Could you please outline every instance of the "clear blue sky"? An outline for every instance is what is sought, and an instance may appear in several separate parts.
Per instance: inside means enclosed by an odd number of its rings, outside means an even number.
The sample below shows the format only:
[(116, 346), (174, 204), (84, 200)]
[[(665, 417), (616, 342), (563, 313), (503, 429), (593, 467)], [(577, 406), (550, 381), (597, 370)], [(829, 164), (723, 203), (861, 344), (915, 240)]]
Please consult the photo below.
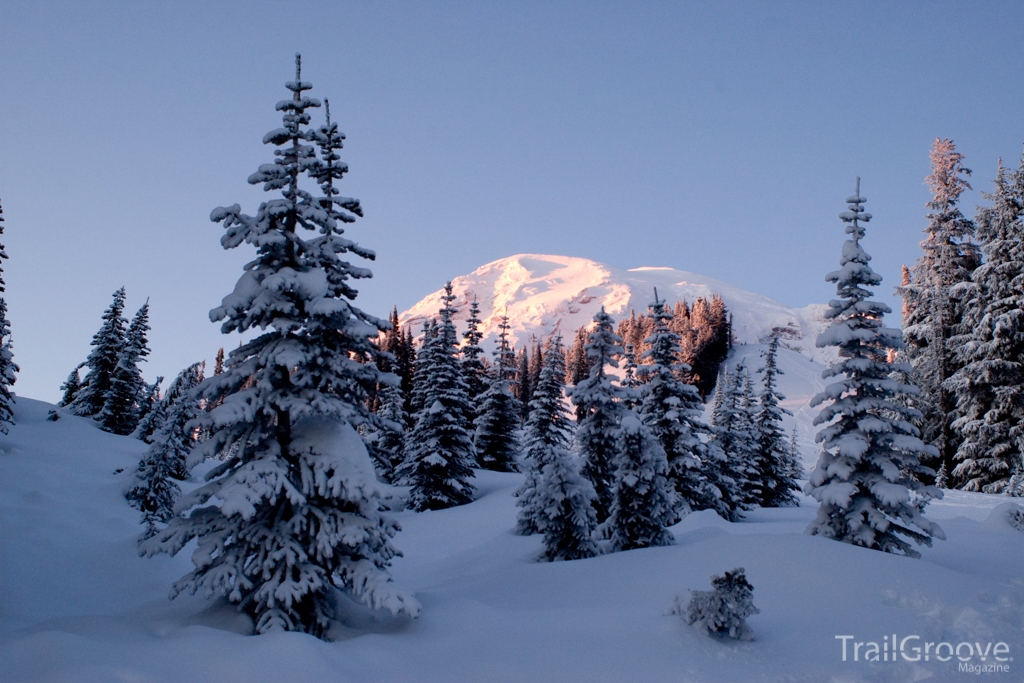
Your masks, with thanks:
[[(360, 306), (377, 316), (410, 305), (451, 278), (519, 251), (583, 256), (624, 268), (658, 264), (700, 272), (794, 305), (825, 301), (835, 292), (822, 277), (837, 264), (843, 235), (838, 215), (859, 174), (873, 219), (865, 243), (885, 281), (878, 294), (892, 305), (900, 265), (917, 259), (926, 208), (929, 145), (937, 135), (954, 139), (967, 158), (976, 191), (990, 188), (998, 156), (1016, 166), (1024, 139), (1024, 3), (694, 2), (67, 2), (9, 0), (0, 5), (0, 193), (6, 220), (6, 277), (21, 395), (56, 401), (59, 383), (85, 355), (114, 289), (127, 286), (129, 315), (150, 296), (153, 328), (148, 380), (238, 344), (208, 321), (207, 314), (233, 286), (252, 248), (223, 252), (210, 209), (235, 202), (254, 213), (262, 196), (245, 178), (272, 155), (260, 138), (281, 120), (274, 110), (299, 50), (315, 96), (326, 97), (349, 140), (343, 157), (352, 168), (342, 190), (362, 200), (367, 217), (350, 227), (349, 236), (378, 252), (374, 280), (361, 283)], [(976, 192), (964, 201), (969, 214), (982, 197)]]

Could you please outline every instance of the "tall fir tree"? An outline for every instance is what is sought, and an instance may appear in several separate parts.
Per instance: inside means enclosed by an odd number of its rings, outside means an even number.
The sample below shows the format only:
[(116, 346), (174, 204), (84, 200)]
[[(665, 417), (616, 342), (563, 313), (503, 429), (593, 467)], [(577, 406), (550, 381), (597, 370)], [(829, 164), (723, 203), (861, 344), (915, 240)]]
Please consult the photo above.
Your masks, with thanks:
[(702, 421), (703, 404), (697, 389), (681, 380), (681, 375), (690, 371), (689, 367), (680, 361), (679, 335), (668, 329), (672, 314), (667, 309), (665, 301), (659, 299), (655, 289), (655, 300), (650, 305), (650, 317), (654, 322), (654, 329), (644, 341), (649, 350), (642, 355), (650, 364), (641, 367), (645, 381), (641, 409), (641, 417), (654, 436), (658, 439), (668, 459), (670, 480), (681, 504), (680, 514), (715, 507), (701, 470), (705, 446), (698, 435), (710, 431)]
[(560, 337), (554, 336), (543, 354), (543, 365), (534, 393), (526, 431), (526, 481), (519, 491), (517, 529), (521, 534), (543, 533), (544, 557), (549, 560), (573, 560), (598, 555), (598, 548), (592, 537), (597, 525), (593, 504), (595, 496), (592, 484), (580, 475), (573, 456), (568, 448), (571, 438), (571, 427), (563, 399), (565, 388), (565, 359)]
[(758, 503), (760, 491), (759, 474), (756, 461), (757, 449), (756, 436), (752, 428), (752, 422), (743, 404), (746, 373), (743, 364), (738, 364), (732, 373), (723, 368), (717, 381), (712, 407), (711, 418), (712, 437), (708, 446), (722, 455), (718, 458), (709, 458), (707, 463), (708, 477), (717, 488), (724, 510), (718, 510), (719, 514), (729, 521), (737, 522), (743, 520), (743, 512), (750, 509)]
[(394, 384), (383, 384), (379, 389), (380, 407), (376, 417), (379, 424), (373, 426), (371, 443), (379, 459), (378, 472), (386, 481), (393, 482), (397, 471), (405, 460), (405, 432), (408, 419), (404, 409), (405, 401), (404, 396), (398, 383), (400, 380), (396, 379)]
[(798, 444), (798, 437), (797, 428), (794, 426), (789, 442), (787, 450), (787, 458), (786, 462), (787, 466), (787, 473), (791, 479), (796, 480), (803, 479), (806, 475), (801, 460), (801, 453)]
[(472, 502), (474, 492), (473, 471), (477, 458), (467, 418), (471, 411), (468, 398), (468, 391), (459, 360), (455, 327), (452, 287), (450, 281), (446, 286), (436, 334), (420, 350), (423, 357), (422, 385), (422, 407), (417, 415), (415, 427), (408, 433), (405, 443), (407, 477), (412, 486), (409, 497), (409, 508), (419, 511), (443, 509)]
[[(156, 426), (156, 422), (151, 422), (150, 417), (161, 403), (160, 386), (163, 381), (164, 376), (158, 376), (153, 383), (145, 385), (140, 402), (137, 425), (131, 436), (148, 442)], [(163, 416), (159, 419), (162, 421)]]
[(963, 284), (971, 281), (972, 273), (981, 261), (977, 247), (971, 240), (975, 231), (975, 225), (961, 213), (959, 202), (962, 192), (972, 189), (965, 178), (972, 172), (963, 166), (963, 157), (950, 139), (936, 139), (931, 152), (932, 173), (926, 180), (934, 194), (929, 202), (928, 226), (923, 230), (928, 237), (920, 243), (923, 253), (910, 272), (910, 284), (896, 289), (904, 299), (909, 314), (903, 320), (903, 338), (907, 345), (900, 358), (912, 364), (912, 380), (922, 392), (914, 402), (922, 412), (922, 436), (925, 442), (936, 445), (940, 461), (952, 469), (959, 440), (952, 424), (956, 417), (955, 398), (947, 383), (961, 365), (952, 338), (960, 333), (964, 312)]
[(890, 378), (892, 368), (887, 352), (904, 347), (899, 330), (883, 327), (883, 315), (892, 312), (887, 305), (869, 300), (873, 293), (865, 287), (881, 284), (881, 278), (868, 265), (871, 258), (860, 246), (870, 214), (864, 213), (859, 178), (855, 195), (847, 199), (849, 206), (840, 216), (851, 239), (844, 243), (839, 270), (827, 274), (826, 281), (837, 283), (837, 298), (831, 301), (824, 317), (832, 323), (816, 340), (817, 347), (837, 346), (840, 361), (823, 372), (823, 378), (840, 377), (812, 399), (812, 407), (827, 402), (813, 423), (823, 426), (816, 438), (823, 448), (805, 491), (821, 503), (816, 517), (806, 532), (861, 546), (909, 556), (920, 556), (908, 541), (931, 546), (932, 538), (945, 538), (942, 529), (922, 514), (929, 499), (942, 497), (942, 492), (919, 482), (920, 476), (935, 474), (920, 463), (922, 456), (936, 455), (936, 449), (923, 443), (908, 419), (916, 416), (916, 411), (893, 401), (894, 396), (918, 391), (911, 385), (902, 385)]
[(552, 561), (585, 559), (599, 554), (599, 549), (592, 536), (598, 524), (593, 506), (595, 493), (590, 482), (579, 474), (573, 455), (566, 449), (555, 449), (551, 454), (541, 474), (536, 503), (543, 508), (543, 539), (545, 559)]
[(146, 334), (150, 329), (148, 322), (149, 304), (148, 299), (133, 318), (126, 333), (125, 343), (110, 381), (110, 386), (104, 406), (98, 417), (102, 428), (106, 431), (121, 435), (131, 434), (137, 426), (140, 419), (141, 402), (145, 399), (146, 384), (138, 365), (150, 352)]
[(623, 389), (615, 382), (618, 378), (605, 372), (608, 367), (618, 368), (617, 358), (623, 354), (622, 338), (614, 333), (613, 322), (603, 306), (593, 319), (594, 325), (581, 348), (585, 353), (588, 376), (579, 380), (575, 386), (568, 389), (568, 393), (576, 407), (577, 415), (576, 445), (581, 458), (580, 474), (593, 484), (596, 495), (594, 506), (598, 521), (603, 522), (608, 518), (614, 501), (615, 471), (617, 463), (619, 432), (619, 423), (625, 410)]
[(114, 373), (126, 344), (126, 330), (127, 320), (122, 316), (125, 302), (125, 289), (122, 287), (113, 294), (113, 301), (103, 315), (101, 328), (94, 336), (92, 342), (93, 348), (85, 362), (89, 369), (70, 407), (75, 414), (86, 417), (95, 417), (99, 416), (108, 398)]
[(125, 495), (130, 504), (143, 512), (143, 521), (146, 526), (143, 538), (151, 538), (169, 520), (174, 516), (174, 505), (180, 495), (180, 488), (176, 482), (185, 480), (188, 476), (187, 459), (196, 442), (194, 429), (189, 428), (189, 423), (200, 415), (201, 409), (196, 391), (201, 381), (199, 363), (194, 363), (179, 374), (168, 389), (163, 420), (152, 436), (150, 448), (141, 460)]
[(946, 384), (956, 395), (958, 416), (952, 425), (960, 440), (956, 456), (957, 464), (951, 475), (967, 490), (995, 493), (1016, 491), (1017, 487), (1009, 487), (1011, 477), (1024, 466), (1024, 156), (1017, 172), (1007, 172), (1000, 163), (993, 193), (985, 196), (993, 203), (978, 213), (977, 234), (985, 262), (973, 272), (973, 284), (964, 322), (965, 334), (958, 339), (960, 368)]
[(517, 378), (516, 382), (517, 390), (517, 397), (520, 403), (521, 411), (521, 422), (525, 424), (529, 411), (529, 405), (534, 387), (532, 381), (530, 370), (529, 353), (529, 347), (525, 346), (519, 350), (517, 357)]
[[(342, 590), (373, 608), (417, 614), (417, 601), (395, 588), (386, 569), (396, 553), (391, 541), (399, 526), (380, 515), (379, 493), (367, 452), (353, 425), (367, 422), (366, 398), (380, 378), (374, 363), (355, 362), (353, 358), (375, 360), (373, 340), (387, 325), (352, 305), (357, 292), (348, 281), (372, 276), (369, 270), (341, 260), (346, 253), (373, 260), (374, 253), (343, 236), (342, 225), (363, 214), (358, 200), (340, 196), (335, 184), (348, 171), (337, 155), (344, 138), (327, 112), (327, 122), (317, 130), (309, 129), (310, 112), (321, 103), (305, 94), (312, 86), (302, 80), (297, 56), (295, 80), (285, 84), (292, 97), (277, 104), (284, 123), (263, 138), (276, 147), (274, 160), (249, 177), (249, 182), (281, 195), (262, 203), (256, 216), (244, 215), (238, 205), (215, 208), (210, 218), (226, 227), (221, 242), (227, 250), (249, 242), (258, 251), (232, 292), (210, 314), (225, 334), (257, 328), (263, 332), (231, 353), (225, 371), (206, 380), (199, 391), (207, 400), (223, 397), (223, 405), (194, 419), (191, 427), (211, 429), (211, 437), (193, 450), (190, 466), (208, 458), (226, 458), (206, 475), (207, 482), (178, 501), (176, 518), (141, 546), (146, 554), (176, 553), (196, 538), (199, 549), (192, 557), (195, 569), (176, 583), (171, 596), (183, 592), (222, 594), (254, 618), (256, 631), (295, 630), (324, 636), (335, 613), (332, 589)], [(319, 183), (320, 197), (302, 187), (307, 176)]]
[(460, 349), (462, 360), (462, 368), (467, 388), (467, 396), (469, 403), (469, 412), (466, 417), (470, 422), (474, 421), (478, 413), (479, 404), (488, 386), (483, 358), (484, 350), (480, 345), (483, 335), (478, 328), (483, 321), (479, 318), (480, 310), (478, 301), (475, 296), (470, 303), (467, 321), (467, 330), (462, 335), (464, 342)]
[(549, 342), (549, 346), (543, 355), (544, 365), (534, 390), (524, 436), (524, 464), (526, 472), (525, 482), (515, 493), (518, 499), (516, 504), (520, 509), (517, 516), (517, 533), (524, 535), (543, 533), (547, 523), (546, 501), (541, 494), (542, 477), (546, 466), (562, 451), (568, 451), (571, 441), (571, 424), (563, 399), (565, 384), (565, 366), (560, 337), (555, 336)]
[(426, 393), (429, 388), (427, 376), (430, 371), (430, 366), (433, 361), (430, 355), (430, 346), (438, 335), (438, 322), (434, 319), (424, 320), (421, 342), (413, 360), (413, 382), (411, 394), (409, 400), (410, 407), (409, 411), (411, 420), (414, 424), (425, 405)]
[(676, 519), (678, 504), (675, 493), (668, 477), (669, 465), (659, 440), (633, 411), (626, 411), (620, 422), (617, 465), (613, 502), (607, 524), (612, 550), (619, 551), (672, 544), (675, 540), (668, 528)]
[(641, 393), (640, 391), (641, 383), (637, 373), (638, 368), (634, 345), (630, 344), (625, 344), (625, 349), (623, 357), (623, 375), (621, 386), (624, 392), (623, 401), (625, 407), (631, 410), (638, 410), (641, 398)]
[(763, 354), (764, 364), (758, 371), (762, 378), (762, 387), (758, 397), (758, 404), (754, 422), (757, 439), (757, 460), (761, 490), (759, 504), (763, 507), (778, 507), (797, 505), (797, 500), (794, 493), (799, 488), (789, 473), (788, 448), (782, 426), (783, 415), (793, 415), (780, 404), (786, 397), (778, 390), (777, 376), (783, 374), (777, 363), (779, 336), (773, 333)]
[(76, 366), (74, 370), (70, 373), (65, 381), (59, 388), (63, 393), (62, 397), (58, 405), (62, 407), (70, 406), (73, 402), (77, 394), (81, 387), (81, 378), (79, 372), (87, 363), (83, 362)]
[(509, 344), (508, 335), (509, 328), (507, 315), (502, 315), (499, 325), (498, 345), (494, 352), (494, 361), (488, 388), (482, 398), (475, 424), (474, 443), (481, 467), (492, 470), (509, 472), (517, 471), (519, 447), (517, 433), (520, 422), (521, 408), (512, 391), (511, 384), (515, 376), (515, 356)]
[[(13, 405), (15, 401), (15, 397), (11, 390), (11, 386), (16, 382), (16, 373), (20, 371), (18, 365), (14, 362), (10, 323), (7, 317), (6, 286), (2, 276), (2, 261), (8, 258), (4, 246), (0, 243), (0, 433), (8, 434), (8, 424), (14, 424), (13, 413)], [(4, 234), (4, 220), (1, 205), (0, 207), (0, 237)]]

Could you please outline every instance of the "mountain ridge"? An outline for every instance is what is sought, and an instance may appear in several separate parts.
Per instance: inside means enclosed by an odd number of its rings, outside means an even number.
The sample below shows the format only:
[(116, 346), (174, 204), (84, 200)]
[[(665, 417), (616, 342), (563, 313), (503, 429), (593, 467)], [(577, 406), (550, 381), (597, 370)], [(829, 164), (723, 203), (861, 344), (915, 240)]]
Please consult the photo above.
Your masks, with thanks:
[[(659, 298), (672, 302), (685, 298), (690, 305), (698, 297), (721, 296), (733, 319), (733, 335), (738, 344), (763, 343), (772, 333), (779, 333), (783, 346), (825, 364), (832, 360), (827, 351), (815, 348), (814, 340), (827, 324), (824, 318), (825, 304), (813, 304), (800, 308), (792, 308), (769, 298), (694, 272), (662, 266), (644, 266), (627, 270), (581, 257), (523, 253), (495, 260), (452, 280), (457, 310), (456, 318), (463, 330), (470, 302), (475, 296), (479, 304), (484, 347), (493, 348), (500, 316), (507, 311), (510, 321), (510, 340), (519, 348), (532, 337), (543, 339), (557, 332), (567, 341), (579, 327), (588, 326), (601, 306), (617, 321), (629, 316), (630, 310), (645, 314), (657, 288)], [(411, 325), (416, 335), (424, 321), (436, 315), (441, 306), (442, 289), (437, 289), (398, 316), (402, 326)]]

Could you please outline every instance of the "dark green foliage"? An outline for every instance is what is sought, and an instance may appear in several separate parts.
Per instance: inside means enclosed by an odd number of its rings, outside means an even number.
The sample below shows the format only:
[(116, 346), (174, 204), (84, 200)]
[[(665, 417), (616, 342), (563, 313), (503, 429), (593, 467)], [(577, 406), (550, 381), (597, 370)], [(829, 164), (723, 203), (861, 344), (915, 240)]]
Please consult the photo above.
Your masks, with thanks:
[(114, 373), (126, 344), (126, 319), (122, 316), (125, 300), (125, 291), (123, 287), (113, 293), (113, 301), (103, 315), (101, 329), (93, 336), (92, 349), (86, 361), (89, 370), (70, 407), (78, 415), (89, 417), (99, 416), (108, 398)]
[(139, 421), (141, 401), (145, 400), (146, 386), (138, 366), (150, 353), (146, 334), (149, 330), (148, 319), (149, 305), (147, 301), (134, 317), (127, 331), (124, 345), (111, 378), (110, 387), (103, 409), (97, 418), (105, 431), (123, 435), (131, 434), (135, 429)]
[(466, 385), (457, 353), (452, 287), (450, 281), (446, 286), (436, 335), (426, 338), (418, 359), (420, 367), (416, 382), (422, 406), (417, 414), (415, 427), (408, 433), (405, 443), (405, 462), (400, 476), (412, 484), (409, 500), (410, 508), (418, 511), (444, 509), (473, 501), (472, 469), (477, 460), (467, 418), (470, 411)]
[(508, 317), (503, 315), (499, 327), (499, 341), (494, 353), (495, 359), (488, 388), (482, 398), (475, 423), (474, 443), (481, 467), (492, 470), (510, 472), (517, 470), (518, 450), (517, 430), (520, 422), (521, 408), (511, 389), (511, 383), (515, 375), (515, 358), (508, 342)]
[(763, 507), (778, 507), (795, 505), (797, 501), (794, 493), (799, 487), (789, 474), (788, 448), (782, 426), (782, 415), (793, 414), (780, 406), (785, 397), (778, 391), (776, 376), (783, 374), (776, 362), (779, 340), (777, 335), (773, 335), (764, 354), (764, 365), (758, 372), (762, 374), (762, 386), (754, 422), (757, 438), (757, 464), (759, 472), (760, 489), (759, 504)]

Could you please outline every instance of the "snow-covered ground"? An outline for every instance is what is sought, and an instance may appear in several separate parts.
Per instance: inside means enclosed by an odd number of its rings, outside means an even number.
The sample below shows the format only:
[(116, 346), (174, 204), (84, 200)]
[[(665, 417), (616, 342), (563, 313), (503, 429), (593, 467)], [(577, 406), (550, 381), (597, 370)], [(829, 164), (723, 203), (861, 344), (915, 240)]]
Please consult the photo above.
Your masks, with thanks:
[[(188, 596), (168, 601), (169, 584), (189, 569), (188, 557), (141, 559), (134, 550), (139, 518), (121, 496), (126, 474), (145, 449), (141, 442), (100, 432), (91, 421), (74, 417), (46, 422), (49, 404), (19, 398), (15, 425), (0, 445), (0, 681), (182, 681), (480, 682), (495, 681), (877, 681), (964, 680), (956, 662), (852, 661), (854, 643), (918, 635), (922, 642), (1006, 643), (1013, 659), (1024, 651), (1024, 535), (1004, 521), (1008, 498), (955, 491), (929, 509), (949, 537), (914, 559), (893, 556), (802, 534), (816, 509), (808, 498), (797, 508), (754, 511), (740, 524), (727, 523), (708, 511), (691, 515), (673, 528), (674, 546), (619, 553), (576, 562), (536, 563), (540, 538), (514, 536), (514, 491), (522, 475), (478, 472), (479, 499), (464, 507), (428, 513), (393, 513), (405, 528), (394, 541), (405, 553), (392, 566), (396, 581), (414, 591), (424, 610), (416, 622), (376, 615), (349, 603), (330, 643), (299, 634), (248, 635), (248, 621), (220, 601)], [(757, 640), (741, 643), (712, 639), (666, 613), (675, 595), (710, 587), (710, 574), (745, 566), (760, 613), (749, 620)], [(988, 680), (1021, 681), (1021, 659)], [(853, 636), (845, 663), (838, 634)], [(787, 367), (787, 389), (795, 394), (795, 370)]]

